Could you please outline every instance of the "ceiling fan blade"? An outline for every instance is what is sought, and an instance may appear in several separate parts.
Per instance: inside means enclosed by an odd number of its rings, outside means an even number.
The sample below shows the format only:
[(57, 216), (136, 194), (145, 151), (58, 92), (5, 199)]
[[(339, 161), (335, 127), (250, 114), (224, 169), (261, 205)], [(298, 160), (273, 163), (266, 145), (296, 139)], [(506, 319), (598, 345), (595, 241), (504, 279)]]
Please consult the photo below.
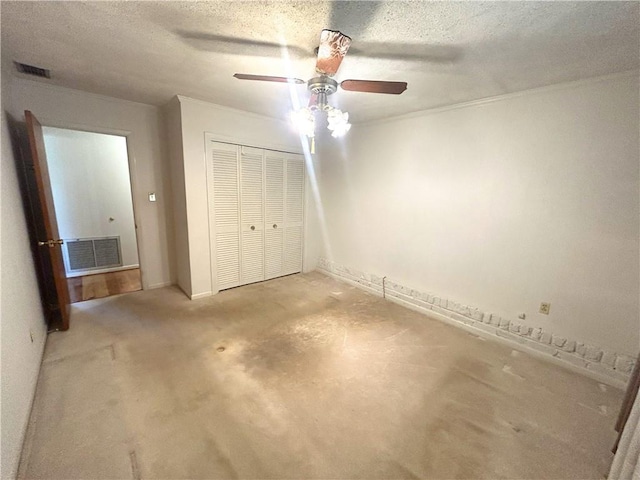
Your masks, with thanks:
[(238, 79), (245, 80), (268, 81), (273, 82), (288, 83), (303, 84), (307, 82), (297, 78), (284, 77), (268, 76), (261, 75), (243, 74), (237, 73), (232, 76)]
[(404, 92), (407, 88), (407, 82), (401, 82), (378, 81), (364, 80), (350, 80), (352, 79), (343, 81), (340, 85), (343, 89), (349, 91), (372, 93), (394, 94), (398, 95)]
[(336, 73), (342, 61), (348, 50), (351, 43), (351, 38), (338, 31), (324, 29), (321, 33), (317, 56), (316, 71), (321, 74), (332, 76)]

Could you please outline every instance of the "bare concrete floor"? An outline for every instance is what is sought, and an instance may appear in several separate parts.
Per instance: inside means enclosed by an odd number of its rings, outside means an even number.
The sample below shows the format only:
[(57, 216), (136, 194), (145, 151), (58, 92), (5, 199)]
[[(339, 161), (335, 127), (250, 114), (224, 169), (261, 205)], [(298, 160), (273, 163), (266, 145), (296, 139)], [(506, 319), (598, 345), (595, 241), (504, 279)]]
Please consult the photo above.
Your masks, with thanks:
[(237, 478), (268, 479), (291, 478), (360, 479), (395, 478), (604, 478), (611, 458), (609, 451), (614, 439), (613, 427), (622, 392), (382, 300), (317, 273), (283, 278), (227, 291), (210, 298), (191, 301), (173, 287), (78, 303), (73, 307), (71, 331), (49, 336), (20, 471), (22, 478)]

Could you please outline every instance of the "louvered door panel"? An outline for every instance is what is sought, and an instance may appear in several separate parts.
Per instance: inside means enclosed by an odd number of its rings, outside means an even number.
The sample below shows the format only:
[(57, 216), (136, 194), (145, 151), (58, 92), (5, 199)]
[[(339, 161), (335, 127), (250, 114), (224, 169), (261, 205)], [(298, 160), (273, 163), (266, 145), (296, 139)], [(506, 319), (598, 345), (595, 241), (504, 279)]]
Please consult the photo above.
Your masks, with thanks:
[(265, 232), (265, 279), (275, 278), (284, 274), (283, 250), (284, 244), (283, 245), (284, 229), (282, 228), (270, 230), (268, 228)]
[(240, 184), (241, 200), (241, 223), (242, 241), (241, 264), (241, 283), (244, 284), (264, 280), (264, 183), (263, 150), (241, 146), (240, 168), (241, 172)]
[(286, 159), (285, 176), (285, 208), (284, 231), (283, 260), (283, 274), (299, 273), (302, 269), (302, 261), (304, 198), (304, 163), (301, 156), (288, 154)]
[(240, 240), (238, 232), (217, 233), (216, 237), (216, 248), (218, 253), (216, 258), (217, 276), (217, 285), (219, 290), (234, 287), (240, 285), (240, 250), (239, 246)]
[(241, 281), (240, 268), (240, 220), (239, 215), (240, 207), (238, 189), (239, 184), (238, 169), (238, 146), (214, 142), (211, 155), (209, 159), (211, 163), (207, 170), (210, 177), (207, 182), (213, 191), (209, 196), (210, 225), (214, 226), (209, 230), (215, 245), (213, 255), (215, 261), (217, 289), (221, 290), (239, 285)]
[(277, 152), (265, 151), (265, 278), (269, 279), (282, 275), (284, 270), (283, 259), (283, 242), (285, 182), (284, 172), (285, 168), (285, 160), (283, 154)]

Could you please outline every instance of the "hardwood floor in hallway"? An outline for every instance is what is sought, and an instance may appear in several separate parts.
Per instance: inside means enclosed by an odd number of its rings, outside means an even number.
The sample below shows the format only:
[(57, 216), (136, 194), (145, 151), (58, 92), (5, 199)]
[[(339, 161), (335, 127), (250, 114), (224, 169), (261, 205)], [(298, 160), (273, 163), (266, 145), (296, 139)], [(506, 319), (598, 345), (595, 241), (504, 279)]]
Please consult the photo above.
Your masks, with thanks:
[(92, 299), (101, 298), (119, 294), (138, 291), (142, 289), (141, 278), (141, 273), (139, 268), (124, 270), (100, 274), (92, 274), (79, 277), (71, 277), (67, 278), (71, 303), (75, 303)]

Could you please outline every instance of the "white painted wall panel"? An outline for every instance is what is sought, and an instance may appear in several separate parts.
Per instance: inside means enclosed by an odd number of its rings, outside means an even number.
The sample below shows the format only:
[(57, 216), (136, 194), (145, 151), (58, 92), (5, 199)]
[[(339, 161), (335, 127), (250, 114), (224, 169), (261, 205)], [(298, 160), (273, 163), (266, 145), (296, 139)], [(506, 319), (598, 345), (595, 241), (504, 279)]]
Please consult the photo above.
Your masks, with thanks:
[(46, 325), (40, 299), (35, 267), (33, 260), (16, 165), (5, 112), (11, 111), (12, 87), (9, 72), (13, 65), (3, 65), (2, 76), (2, 90), (0, 193), (0, 242), (1, 246), (0, 267), (0, 342), (2, 381), (0, 401), (1, 405), (0, 478), (15, 478), (17, 471), (24, 436), (36, 387), (42, 355), (46, 339)]
[(171, 193), (171, 205), (174, 236), (173, 240), (174, 248), (173, 257), (174, 257), (177, 285), (189, 296), (191, 292), (191, 282), (189, 262), (188, 230), (186, 212), (185, 169), (183, 161), (182, 128), (182, 121), (179, 100), (175, 97), (164, 106), (162, 110), (165, 121), (164, 130), (166, 135), (168, 147), (167, 153), (169, 158), (169, 169)]
[[(393, 279), (406, 285), (510, 318), (526, 312), (528, 325), (635, 356), (640, 345), (639, 308), (639, 209), (639, 84), (637, 72), (523, 93), (476, 104), (429, 112), (370, 125), (355, 126), (342, 141), (317, 142), (321, 205), (325, 218), (323, 234), (326, 256), (339, 264)], [(539, 303), (551, 302), (551, 315), (538, 314)]]

